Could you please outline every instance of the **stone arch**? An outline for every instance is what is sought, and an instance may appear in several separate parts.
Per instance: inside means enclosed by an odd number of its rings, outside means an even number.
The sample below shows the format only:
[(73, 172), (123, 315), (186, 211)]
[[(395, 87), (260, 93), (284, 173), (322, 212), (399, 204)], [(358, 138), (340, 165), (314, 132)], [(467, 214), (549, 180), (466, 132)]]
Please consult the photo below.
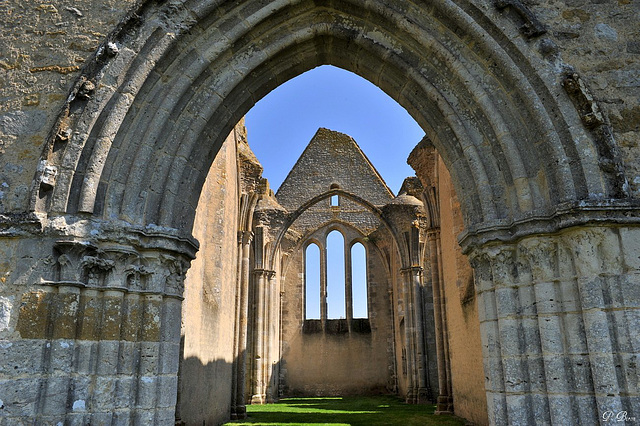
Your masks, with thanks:
[[(183, 5), (144, 3), (131, 19), (113, 34), (80, 79), (52, 136), (64, 128), (73, 135), (65, 147), (53, 137), (42, 159), (58, 167), (57, 185), (52, 189), (38, 184), (34, 189), (32, 209), (53, 214), (83, 213), (142, 226), (153, 224), (189, 233), (203, 180), (220, 144), (235, 122), (259, 99), (284, 81), (321, 64), (332, 64), (352, 71), (374, 83), (403, 105), (426, 131), (452, 172), (469, 231), (490, 227), (509, 227), (520, 219), (552, 215), (559, 204), (610, 198), (619, 184), (600, 169), (597, 145), (581, 124), (580, 117), (561, 88), (559, 75), (550, 74), (531, 47), (514, 35), (514, 24), (505, 21), (507, 35), (494, 24), (495, 12), (487, 16), (465, 1), (420, 7), (409, 2), (311, 1), (302, 0), (293, 2), (188, 2)], [(82, 95), (87, 80), (97, 89), (87, 102)]]
[[(576, 330), (584, 347), (605, 349), (589, 351), (589, 362), (608, 368), (586, 372), (585, 398), (576, 401), (570, 389), (543, 389), (520, 379), (549, 376), (565, 367), (535, 362), (514, 371), (507, 362), (543, 358), (551, 344), (570, 365), (573, 349), (559, 344), (568, 307), (552, 305), (548, 314), (559, 321), (553, 330), (537, 328), (537, 317), (512, 319), (512, 313), (532, 306), (523, 295), (523, 286), (543, 302), (545, 277), (555, 274), (540, 262), (547, 252), (534, 250), (537, 232), (550, 235), (586, 267), (561, 278), (578, 286), (587, 283), (603, 293), (635, 281), (628, 277), (638, 271), (638, 231), (622, 225), (637, 222), (637, 214), (626, 216), (634, 203), (624, 204), (625, 184), (611, 141), (602, 141), (587, 128), (593, 117), (561, 87), (566, 72), (545, 62), (536, 50), (537, 43), (520, 37), (516, 24), (498, 11), (464, 0), (427, 4), (404, 1), (318, 0), (149, 2), (143, 2), (108, 38), (87, 64), (68, 98), (41, 157), (31, 196), (31, 212), (65, 223), (44, 236), (32, 218), (16, 218), (31, 241), (64, 253), (51, 261), (75, 271), (89, 266), (110, 277), (110, 285), (99, 290), (120, 301), (126, 295), (148, 300), (149, 319), (155, 310), (164, 312), (163, 326), (140, 321), (130, 333), (134, 341), (146, 331), (164, 360), (175, 360), (178, 352), (181, 284), (197, 243), (189, 237), (198, 197), (208, 170), (224, 138), (242, 115), (258, 100), (280, 84), (316, 66), (327, 63), (350, 70), (376, 84), (407, 109), (422, 126), (450, 169), (463, 209), (467, 232), (462, 241), (472, 254), (488, 355), (487, 391), (491, 423), (561, 422), (574, 409), (589, 420), (606, 410), (640, 412), (637, 386), (617, 377), (615, 366), (622, 365), (623, 375), (635, 371), (626, 363), (625, 336), (632, 336), (627, 322), (610, 320), (619, 312), (628, 313), (639, 303), (635, 294), (623, 300), (589, 299), (582, 293), (575, 294), (578, 319), (595, 326)], [(43, 279), (45, 267), (38, 264), (15, 283), (51, 285), (51, 306), (64, 306), (65, 300), (81, 297), (85, 283), (74, 272), (51, 283)], [(48, 334), (20, 335), (39, 344), (55, 337), (77, 338), (72, 313), (62, 310), (42, 321)], [(143, 406), (131, 407), (132, 418), (144, 422), (172, 418), (172, 401), (155, 401), (156, 386)], [(612, 273), (601, 258), (606, 251), (590, 252), (583, 248), (602, 233), (600, 247), (619, 246), (627, 269)], [(130, 270), (145, 275), (147, 265), (155, 265), (149, 294), (122, 288), (116, 278)], [(162, 374), (148, 376), (140, 365), (135, 389), (150, 389), (149, 381), (171, 389), (178, 365), (169, 361)], [(25, 304), (15, 327), (20, 333), (35, 329), (39, 293), (23, 293)], [(527, 281), (527, 264), (522, 278), (509, 275), (504, 267), (522, 245), (537, 278)], [(71, 398), (72, 384), (60, 392), (43, 367), (32, 375), (43, 380), (47, 394)], [(516, 342), (506, 332), (528, 330), (531, 341)], [(574, 227), (594, 224), (619, 224), (595, 232)], [(88, 336), (93, 343), (118, 342), (115, 336)], [(41, 399), (38, 415), (58, 402)], [(131, 250), (145, 259), (124, 259), (121, 253)], [(512, 304), (499, 296), (507, 289), (515, 295)], [(549, 395), (561, 393), (569, 402), (558, 403)], [(597, 325), (609, 325), (614, 332), (601, 334)], [(110, 362), (116, 352), (103, 351), (100, 356)], [(507, 320), (514, 326), (508, 330), (498, 326)], [(55, 330), (48, 321), (61, 317)], [(24, 237), (14, 229), (8, 238)], [(98, 228), (105, 232), (97, 237), (92, 233)]]

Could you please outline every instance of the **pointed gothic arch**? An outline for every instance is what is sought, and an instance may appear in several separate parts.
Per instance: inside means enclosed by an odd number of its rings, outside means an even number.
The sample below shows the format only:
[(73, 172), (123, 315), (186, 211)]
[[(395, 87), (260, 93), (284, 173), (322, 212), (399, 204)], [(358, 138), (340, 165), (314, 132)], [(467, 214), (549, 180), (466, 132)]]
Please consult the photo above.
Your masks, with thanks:
[(376, 84), (407, 109), (428, 134), (451, 171), (460, 198), (469, 232), (485, 228), (509, 228), (532, 217), (550, 217), (559, 207), (614, 197), (622, 183), (601, 170), (597, 144), (583, 126), (561, 84), (562, 76), (543, 73), (535, 52), (520, 39), (505, 38), (480, 12), (464, 2), (419, 7), (408, 2), (388, 4), (351, 1), (314, 2), (302, 1), (261, 4), (250, 2), (210, 2), (162, 5), (146, 2), (137, 13), (138, 19), (110, 36), (121, 52), (113, 59), (102, 49), (79, 83), (90, 79), (100, 87), (91, 100), (83, 101), (71, 94), (70, 108), (57, 126), (70, 126), (74, 135), (66, 150), (47, 150), (42, 158), (60, 169), (56, 188), (34, 187), (32, 209), (58, 214), (82, 212), (108, 220), (118, 219), (140, 226), (152, 224), (189, 232), (203, 179), (226, 134), (256, 101), (282, 82), (316, 66), (330, 64), (350, 70)]
[[(638, 249), (625, 224), (637, 225), (637, 200), (627, 200), (625, 178), (606, 124), (590, 99), (577, 76), (548, 64), (508, 15), (466, 0), (429, 3), (348, 0), (238, 1), (211, 0), (178, 2), (143, 1), (106, 39), (85, 67), (64, 104), (36, 170), (30, 200), (30, 217), (9, 219), (8, 238), (28, 239), (53, 266), (38, 264), (20, 276), (19, 284), (52, 287), (47, 297), (78, 298), (88, 281), (78, 270), (108, 276), (99, 292), (124, 294), (117, 277), (131, 273), (149, 288), (126, 290), (128, 297), (146, 300), (144, 331), (123, 330), (122, 337), (155, 341), (158, 359), (168, 360), (162, 373), (148, 376), (136, 371), (136, 390), (157, 379), (169, 390), (177, 374), (181, 285), (198, 243), (190, 236), (199, 195), (209, 169), (227, 134), (249, 108), (276, 86), (316, 66), (327, 63), (352, 71), (372, 82), (405, 107), (427, 133), (449, 169), (462, 206), (467, 231), (461, 241), (472, 254), (480, 296), (488, 373), (487, 392), (491, 421), (497, 424), (557, 420), (577, 406), (585, 419), (605, 410), (623, 411), (628, 403), (639, 413), (637, 389), (616, 375), (617, 362), (625, 357), (618, 336), (629, 335), (624, 322), (609, 320), (610, 336), (598, 333), (604, 318), (614, 318), (610, 300), (590, 300), (577, 286), (597, 283), (600, 278), (625, 284), (625, 274), (638, 268), (636, 256), (621, 253)], [(575, 328), (581, 347), (599, 348), (588, 353), (594, 363), (604, 360), (604, 368), (585, 373), (585, 397), (556, 405), (551, 394), (567, 390), (526, 385), (519, 373), (506, 368), (532, 355), (541, 363), (522, 369), (542, 376), (565, 370), (547, 362), (547, 345), (556, 341), (555, 329), (532, 329), (532, 340), (519, 347), (499, 325), (512, 318), (497, 295), (497, 288), (535, 288), (541, 303), (542, 283), (569, 282), (587, 328)], [(41, 334), (28, 327), (31, 312), (37, 321), (40, 292), (23, 293), (25, 310), (13, 326), (23, 339), (79, 338), (67, 311), (60, 310), (61, 320)], [(172, 401), (156, 401), (151, 396), (138, 409), (140, 421), (171, 418)], [(40, 369), (33, 374), (53, 396), (57, 379)], [(90, 338), (106, 347), (121, 334), (105, 335)], [(616, 302), (616, 311), (634, 306), (636, 299)], [(37, 401), (40, 417), (54, 401)], [(556, 319), (567, 313), (546, 304)], [(163, 327), (153, 322), (155, 310), (162, 313)], [(253, 237), (246, 228), (241, 243), (247, 246)], [(624, 257), (625, 269), (607, 266)], [(529, 323), (517, 317), (515, 329)], [(12, 230), (12, 220), (23, 228)], [(272, 278), (265, 270), (262, 281)], [(133, 313), (121, 310), (122, 318)]]

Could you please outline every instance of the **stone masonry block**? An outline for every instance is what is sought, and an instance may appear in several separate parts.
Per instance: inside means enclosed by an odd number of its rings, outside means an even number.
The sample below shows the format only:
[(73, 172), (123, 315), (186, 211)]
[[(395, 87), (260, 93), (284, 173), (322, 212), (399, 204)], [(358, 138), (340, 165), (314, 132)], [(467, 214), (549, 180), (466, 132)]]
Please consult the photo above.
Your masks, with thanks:
[(90, 395), (92, 391), (92, 386), (94, 377), (86, 375), (73, 375), (70, 382), (69, 397), (72, 401), (85, 401), (84, 403), (87, 407), (91, 404)]
[(640, 329), (640, 310), (629, 310), (611, 311), (608, 317), (611, 321), (609, 325), (614, 334), (615, 339), (614, 344), (614, 350), (617, 352), (636, 353), (640, 353), (640, 336), (638, 332)]
[(515, 356), (520, 355), (522, 351), (521, 346), (521, 340), (522, 336), (521, 331), (521, 320), (517, 319), (506, 318), (498, 320), (499, 328), (499, 337), (501, 352), (503, 356)]
[(601, 416), (606, 413), (609, 412), (613, 413), (614, 417), (618, 412), (619, 413), (627, 410), (623, 405), (623, 401), (617, 396), (613, 394), (602, 394), (596, 393), (596, 404), (598, 408), (598, 419), (602, 418)]
[(640, 368), (640, 354), (636, 353), (623, 354), (621, 355), (622, 363), (622, 373), (627, 384), (628, 392), (635, 394), (640, 394), (640, 376), (639, 372)]
[(98, 346), (97, 342), (78, 340), (76, 342), (74, 361), (74, 369), (77, 373), (86, 374), (94, 374), (95, 372)]
[(590, 352), (595, 353), (604, 353), (611, 352), (614, 348), (615, 342), (612, 341), (612, 337), (610, 333), (608, 317), (606, 311), (596, 310), (592, 310), (583, 313), (583, 319), (588, 347)]
[(143, 409), (151, 409), (155, 407), (157, 394), (158, 382), (158, 376), (138, 376), (137, 387), (138, 387), (137, 394), (136, 407)]
[(156, 410), (155, 424), (161, 426), (173, 426), (175, 423), (175, 410), (171, 408), (167, 409), (160, 409)]
[(140, 354), (139, 373), (143, 375), (155, 375), (158, 373), (159, 353), (160, 346), (159, 343), (142, 342), (140, 345)]
[(533, 416), (537, 424), (541, 425), (545, 425), (552, 424), (550, 419), (549, 412), (549, 403), (547, 395), (543, 393), (530, 393), (530, 399), (532, 404)]
[(161, 352), (159, 371), (160, 374), (177, 374), (179, 365), (179, 361), (180, 343), (175, 343), (164, 342), (160, 344), (160, 354)]
[(515, 394), (506, 394), (506, 403), (508, 415), (508, 424), (512, 426), (526, 426), (532, 424), (533, 420), (531, 410), (532, 406), (530, 398), (530, 395)]
[(561, 312), (562, 310), (561, 300), (556, 293), (556, 286), (554, 282), (542, 282), (534, 284), (536, 302), (537, 312), (540, 314)]
[(155, 424), (155, 410), (136, 409), (133, 415), (133, 424), (140, 425), (150, 425)]
[(584, 327), (584, 321), (581, 313), (572, 313), (563, 315), (563, 324), (564, 332), (563, 336), (565, 340), (566, 348), (566, 352), (571, 354), (576, 353), (584, 353), (588, 351), (587, 346), (587, 342)]
[(538, 320), (535, 318), (523, 318), (521, 321), (521, 337), (523, 344), (523, 353), (529, 355), (537, 355), (541, 353), (542, 349), (540, 340), (540, 336)]
[(593, 353), (593, 352), (589, 355), (591, 364), (591, 368), (594, 385), (595, 395), (614, 395), (618, 394), (620, 390), (618, 380), (616, 368), (616, 361), (613, 354), (607, 353), (601, 354)]
[(574, 391), (571, 384), (569, 375), (570, 371), (569, 361), (566, 356), (555, 354), (545, 355), (544, 360), (546, 383), (547, 391), (553, 393), (565, 394)]
[(118, 376), (117, 378), (114, 404), (116, 409), (121, 409), (128, 408), (132, 407), (134, 401), (135, 395), (135, 386), (137, 386), (137, 378), (129, 376)]
[(547, 315), (539, 317), (538, 322), (540, 339), (542, 350), (545, 354), (554, 353), (560, 354), (564, 352), (564, 331), (562, 325), (562, 318), (558, 315)]
[(526, 392), (529, 388), (529, 381), (526, 358), (522, 357), (507, 357), (502, 359), (505, 388), (506, 393), (512, 392), (516, 393), (521, 392)]
[(113, 413), (112, 421), (111, 426), (127, 426), (131, 425), (132, 415), (131, 410), (127, 409), (123, 410), (118, 410)]
[(640, 271), (640, 228), (620, 228), (619, 231), (623, 250), (622, 254), (624, 263), (629, 270)]
[(536, 315), (537, 311), (537, 306), (534, 288), (532, 285), (525, 285), (518, 288), (518, 296), (520, 304), (519, 314), (523, 316), (531, 316)]
[(480, 324), (481, 340), (482, 344), (485, 355), (496, 356), (500, 353), (499, 332), (498, 321), (487, 321)]
[(90, 419), (88, 423), (92, 425), (113, 425), (114, 417), (114, 413), (108, 412), (106, 413), (93, 413), (90, 417)]
[(487, 389), (487, 404), (488, 416), (489, 424), (496, 424), (504, 425), (508, 424), (507, 408), (506, 395), (501, 392), (493, 392)]
[(545, 374), (544, 359), (541, 355), (533, 356), (530, 355), (526, 357), (526, 366), (528, 370), (529, 387), (531, 392), (537, 392), (544, 393), (546, 390), (546, 379)]
[(579, 417), (572, 403), (572, 396), (565, 394), (548, 395), (549, 412), (551, 419), (551, 424), (574, 425), (579, 425), (578, 421)]
[(480, 322), (487, 321), (491, 321), (497, 319), (497, 309), (495, 295), (494, 291), (486, 291), (478, 294), (478, 314)]
[(69, 340), (55, 340), (48, 343), (51, 352), (50, 359), (50, 370), (59, 373), (69, 373), (73, 371), (75, 350), (75, 341)]
[(5, 376), (34, 375), (42, 372), (44, 351), (47, 342), (43, 340), (30, 340), (4, 341), (0, 341), (0, 371), (0, 376)]
[(565, 281), (559, 281), (557, 285), (558, 285), (559, 296), (561, 297), (562, 307), (562, 312), (575, 312), (581, 310), (581, 302), (580, 295), (577, 283), (573, 280), (569, 280)]
[(102, 375), (108, 375), (117, 373), (119, 356), (119, 341), (101, 341), (98, 343), (97, 360), (97, 374)]
[(117, 389), (116, 385), (118, 380), (116, 376), (97, 376), (95, 381), (91, 403), (92, 410), (96, 412), (112, 412), (115, 404), (116, 393)]
[(619, 282), (622, 301), (620, 303), (621, 307), (634, 308), (640, 308), (640, 273), (628, 273), (621, 277)]
[(178, 377), (173, 375), (168, 376), (158, 376), (159, 383), (158, 386), (158, 400), (156, 406), (159, 407), (165, 407), (170, 408), (175, 406), (177, 397), (178, 381)]
[(29, 378), (25, 379), (0, 380), (0, 398), (4, 407), (2, 415), (9, 417), (18, 417), (33, 418), (36, 414), (38, 393), (43, 384), (42, 379)]
[(603, 308), (605, 307), (605, 301), (603, 293), (604, 279), (603, 277), (594, 277), (587, 279), (579, 279), (578, 282), (582, 309)]
[(483, 364), (485, 376), (485, 389), (488, 391), (503, 392), (505, 388), (502, 359), (497, 355), (495, 356), (483, 357)]
[(599, 419), (602, 414), (597, 412), (596, 398), (592, 395), (575, 395), (573, 397), (574, 403), (576, 407), (578, 424), (583, 425), (593, 424), (592, 423), (595, 419)]
[(571, 355), (567, 357), (570, 368), (570, 375), (574, 388), (576, 392), (585, 392), (593, 388), (593, 384), (590, 360), (588, 355), (584, 355)]
[(64, 415), (67, 410), (67, 403), (70, 380), (69, 377), (54, 377), (48, 377), (44, 383), (44, 402), (42, 410), (42, 414), (47, 415)]
[(173, 342), (175, 343), (180, 341), (180, 329), (182, 312), (181, 305), (181, 301), (169, 298), (164, 301), (162, 326), (161, 335), (162, 333), (161, 340), (165, 342)]
[(518, 288), (510, 287), (502, 287), (496, 289), (495, 293), (498, 318), (512, 317), (520, 314), (518, 291)]
[(118, 373), (128, 375), (133, 374), (137, 371), (137, 367), (139, 362), (139, 355), (138, 350), (140, 343), (126, 341), (119, 342), (120, 346), (119, 352)]

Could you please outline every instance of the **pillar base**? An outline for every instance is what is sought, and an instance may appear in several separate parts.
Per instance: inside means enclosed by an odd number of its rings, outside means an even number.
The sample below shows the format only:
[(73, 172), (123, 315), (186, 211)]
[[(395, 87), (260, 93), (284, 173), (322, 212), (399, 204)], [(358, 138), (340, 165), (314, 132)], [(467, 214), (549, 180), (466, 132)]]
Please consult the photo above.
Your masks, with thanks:
[(417, 397), (417, 393), (412, 389), (406, 394), (405, 401), (408, 404), (416, 404), (418, 399)]
[(439, 415), (449, 415), (453, 414), (453, 409), (451, 398), (447, 396), (438, 396), (437, 401), (437, 405), (434, 414)]
[(417, 398), (417, 404), (428, 404), (432, 402), (433, 401), (433, 397), (431, 393), (428, 389), (424, 388), (420, 388), (418, 391)]
[(266, 396), (263, 394), (259, 395), (253, 395), (251, 398), (251, 404), (254, 405), (260, 405), (265, 404), (266, 400)]
[(244, 405), (239, 405), (241, 406), (236, 406), (232, 408), (231, 416), (231, 420), (241, 420), (246, 418), (247, 417), (246, 410), (246, 406)]

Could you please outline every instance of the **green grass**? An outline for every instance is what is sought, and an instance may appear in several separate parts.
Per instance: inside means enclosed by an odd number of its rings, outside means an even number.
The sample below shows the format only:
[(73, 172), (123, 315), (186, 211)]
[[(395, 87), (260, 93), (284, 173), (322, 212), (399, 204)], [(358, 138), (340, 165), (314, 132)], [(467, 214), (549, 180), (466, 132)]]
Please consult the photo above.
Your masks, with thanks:
[(403, 402), (395, 396), (376, 396), (372, 397), (305, 398), (286, 398), (275, 404), (257, 405), (247, 405), (248, 419), (226, 423), (226, 425), (283, 425), (292, 426), (296, 425), (313, 426), (327, 425), (336, 426), (360, 426), (393, 425), (409, 426), (448, 425), (464, 425), (464, 421), (451, 416), (437, 416), (433, 414), (435, 405), (410, 405)]

